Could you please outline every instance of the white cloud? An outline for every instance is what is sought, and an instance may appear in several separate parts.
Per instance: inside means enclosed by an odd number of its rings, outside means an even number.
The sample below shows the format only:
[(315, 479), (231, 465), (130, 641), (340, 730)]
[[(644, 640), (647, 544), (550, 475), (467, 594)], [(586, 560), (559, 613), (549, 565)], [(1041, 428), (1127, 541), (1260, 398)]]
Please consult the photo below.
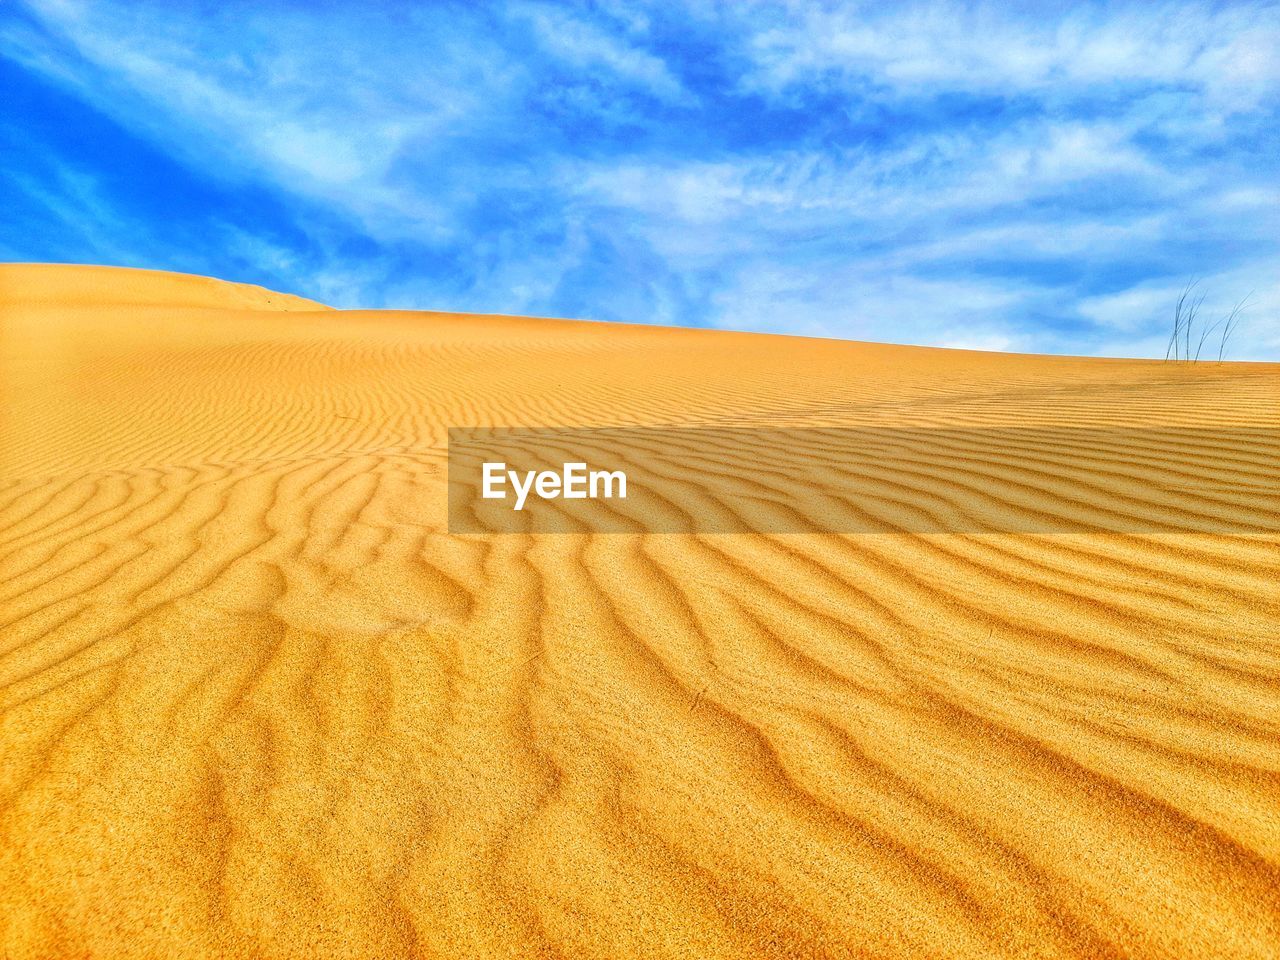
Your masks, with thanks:
[(1145, 189), (1171, 193), (1184, 190), (1192, 183), (1183, 175), (1167, 169), (1132, 141), (1132, 132), (1113, 120), (1095, 122), (1039, 120), (990, 132), (946, 132), (924, 135), (892, 149), (803, 150), (717, 162), (696, 160), (639, 164), (601, 164), (581, 172), (583, 191), (607, 204), (679, 220), (690, 226), (719, 226), (735, 219), (771, 215), (809, 225), (816, 213), (865, 220), (922, 216), (935, 217), (942, 212), (987, 209), (1051, 197), (1088, 180), (1127, 178), (1142, 181)]
[(1080, 314), (1094, 323), (1119, 331), (1129, 332), (1150, 327), (1160, 316), (1169, 313), (1186, 284), (1144, 283), (1115, 293), (1083, 298), (1077, 308)]
[(754, 69), (746, 82), (775, 90), (813, 82), (857, 84), (864, 95), (875, 90), (913, 96), (930, 89), (1003, 95), (1093, 93), (1100, 87), (1169, 86), (1194, 88), (1224, 111), (1251, 109), (1280, 88), (1280, 22), (1271, 3), (1239, 7), (1181, 3), (1143, 3), (1120, 7), (1069, 6), (1061, 16), (1036, 8), (1020, 16), (1004, 3), (831, 4), (794, 1), (774, 23), (752, 23), (756, 7), (736, 7)]
[[(440, 213), (392, 177), (394, 165), (416, 146), (447, 136), (494, 101), (506, 80), (503, 70), (482, 66), (502, 59), (477, 49), (455, 50), (445, 43), (424, 57), (421, 46), (381, 26), (370, 36), (334, 18), (324, 30), (314, 18), (272, 10), (269, 20), (240, 9), (204, 17), (185, 16), (174, 6), (159, 14), (113, 4), (83, 4), (62, 0), (35, 0), (29, 7), (55, 37), (71, 46), (94, 70), (71, 70), (32, 36), (27, 37), (25, 61), (56, 75), (100, 109), (195, 165), (223, 177), (267, 176), (292, 191), (344, 208), (368, 223), (413, 221), (428, 228)], [(340, 70), (343, 83), (329, 82)]]
[[(570, 65), (586, 69), (605, 70), (614, 76), (637, 84), (659, 98), (672, 101), (687, 101), (691, 97), (662, 59), (623, 38), (612, 35), (601, 28), (553, 6), (538, 4), (521, 4), (512, 7), (512, 13), (530, 24), (544, 48)], [(629, 17), (626, 22), (633, 32), (645, 29), (646, 20)]]
[[(1194, 282), (1193, 296), (1203, 296), (1192, 338), (1193, 353), (1199, 344), (1198, 334), (1222, 319), (1238, 304), (1243, 304), (1238, 326), (1227, 344), (1226, 355), (1229, 359), (1255, 360), (1274, 359), (1280, 354), (1280, 258), (1256, 259), (1229, 269), (1175, 282), (1159, 281), (1140, 282), (1112, 294), (1082, 298), (1076, 307), (1082, 316), (1109, 330), (1090, 351), (1102, 355), (1165, 357), (1176, 301), (1190, 283)], [(1205, 339), (1204, 356), (1216, 355), (1222, 329), (1221, 325)]]
[(933, 280), (879, 271), (874, 264), (855, 259), (848, 262), (826, 261), (808, 277), (758, 261), (742, 264), (714, 296), (713, 325), (725, 328), (931, 345), (965, 345), (972, 349), (1015, 349), (1033, 342), (1015, 329), (1018, 312), (1036, 298), (1036, 292), (1005, 281)]

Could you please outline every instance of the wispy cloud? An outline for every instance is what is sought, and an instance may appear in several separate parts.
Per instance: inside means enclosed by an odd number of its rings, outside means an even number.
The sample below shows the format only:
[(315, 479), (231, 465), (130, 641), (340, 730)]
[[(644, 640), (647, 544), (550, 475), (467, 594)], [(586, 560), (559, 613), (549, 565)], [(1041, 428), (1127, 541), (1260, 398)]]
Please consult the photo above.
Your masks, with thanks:
[(938, 92), (1037, 96), (1052, 100), (1093, 97), (1104, 91), (1174, 88), (1194, 93), (1222, 112), (1251, 111), (1274, 93), (1280, 80), (1280, 27), (1273, 4), (1196, 4), (1186, 3), (1074, 4), (1059, 13), (1038, 5), (946, 3), (895, 5), (788, 3), (773, 23), (747, 25), (753, 70), (747, 80), (773, 89), (804, 88), (820, 83), (882, 96), (918, 96)]
[(509, 8), (512, 18), (528, 20), (543, 50), (577, 70), (592, 72), (603, 71), (617, 79), (632, 83), (660, 99), (674, 101), (688, 100), (691, 96), (671, 72), (665, 61), (636, 44), (632, 39), (635, 34), (643, 34), (647, 28), (647, 20), (623, 17), (609, 18), (598, 25), (552, 4), (514, 4)]
[[(1230, 298), (1258, 289), (1237, 357), (1279, 355), (1280, 163), (1280, 7), (1273, 3), (1079, 4), (1062, 13), (1006, 4), (648, 3), (385, 4), (317, 10), (294, 4), (148, 4), (31, 0), (0, 14), (0, 39), (12, 70), (50, 91), (37, 106), (7, 108), (0, 121), (20, 150), (9, 188), (23, 205), (27, 239), (0, 226), (1, 249), (171, 266), (180, 261), (350, 305), (443, 307), (718, 326), (1000, 349), (1161, 354), (1161, 302), (1195, 274)], [(35, 116), (50, 109), (91, 110), (121, 152), (78, 150)], [(155, 206), (120, 182), (119, 156), (152, 157), (144, 171), (175, 198), (165, 227)], [(198, 254), (171, 250), (180, 237), (205, 244)]]

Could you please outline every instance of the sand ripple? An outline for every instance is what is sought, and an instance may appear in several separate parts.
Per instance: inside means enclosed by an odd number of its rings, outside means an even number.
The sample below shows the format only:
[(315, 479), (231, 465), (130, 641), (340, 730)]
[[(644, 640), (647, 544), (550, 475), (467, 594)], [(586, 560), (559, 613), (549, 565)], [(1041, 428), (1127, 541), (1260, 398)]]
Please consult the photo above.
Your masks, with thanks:
[[(1278, 957), (1280, 940), (1280, 553), (1274, 536), (1186, 534), (449, 536), (445, 527), (445, 435), (449, 426), (1064, 427), (1269, 430), (1280, 426), (1280, 365), (1156, 363), (1029, 357), (519, 318), (330, 311), (296, 298), (193, 278), (84, 268), (0, 267), (0, 957)], [(1100, 491), (1123, 450), (1078, 457)], [(1184, 498), (1215, 502), (1206, 453)], [(990, 490), (1029, 489), (1025, 462)], [(1223, 483), (1239, 482), (1242, 458), (1222, 458)]]

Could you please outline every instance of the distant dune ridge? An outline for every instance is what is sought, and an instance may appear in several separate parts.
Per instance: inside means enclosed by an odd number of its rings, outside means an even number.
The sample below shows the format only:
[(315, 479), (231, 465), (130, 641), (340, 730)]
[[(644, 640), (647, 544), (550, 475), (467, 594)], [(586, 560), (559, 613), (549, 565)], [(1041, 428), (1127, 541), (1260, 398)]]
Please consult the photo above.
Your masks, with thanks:
[[(446, 529), (445, 438), (449, 426), (950, 426), (1280, 427), (1280, 364), (1198, 364), (1019, 356), (656, 327), (438, 313), (341, 311), (257, 288), (180, 275), (74, 266), (0, 265), (0, 957), (1010, 957), (1274, 958), (1280, 955), (1280, 557), (1274, 536), (1079, 534), (449, 536)], [(1234, 482), (1264, 482), (1259, 460), (1242, 448), (1221, 465)]]

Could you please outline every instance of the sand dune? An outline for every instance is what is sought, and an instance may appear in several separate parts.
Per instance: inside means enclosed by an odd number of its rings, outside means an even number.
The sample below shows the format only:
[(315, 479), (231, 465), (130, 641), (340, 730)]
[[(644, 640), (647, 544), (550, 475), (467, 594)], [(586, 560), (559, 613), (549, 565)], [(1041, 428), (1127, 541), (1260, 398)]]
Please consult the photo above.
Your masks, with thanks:
[[(1163, 363), (1009, 355), (512, 317), (339, 311), (255, 288), (141, 270), (0, 266), (0, 957), (1280, 957), (1280, 556), (1274, 535), (1186, 534), (450, 536), (446, 528), (445, 441), (449, 426), (963, 427), (1090, 426), (1273, 430), (1280, 425), (1280, 365)], [(1266, 482), (1257, 460), (1222, 458), (1224, 483)], [(1079, 457), (1100, 490), (1114, 484), (1103, 460)], [(1200, 472), (1192, 492), (1213, 507), (1212, 477)]]

